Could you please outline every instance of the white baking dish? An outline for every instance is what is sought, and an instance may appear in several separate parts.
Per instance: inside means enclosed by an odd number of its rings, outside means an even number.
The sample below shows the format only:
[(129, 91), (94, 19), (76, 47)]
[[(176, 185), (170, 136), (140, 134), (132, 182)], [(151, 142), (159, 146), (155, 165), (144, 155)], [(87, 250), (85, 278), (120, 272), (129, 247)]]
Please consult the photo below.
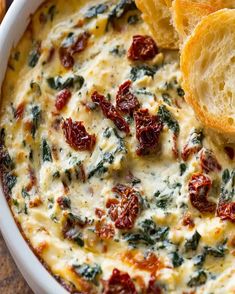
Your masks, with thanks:
[[(44, 294), (63, 294), (68, 293), (64, 289), (43, 266), (31, 250), (21, 234), (16, 224), (3, 194), (2, 188), (0, 188), (0, 229), (11, 253), (19, 269), (30, 286), (35, 293)], [(9, 55), (12, 47), (16, 44), (24, 32), (29, 21), (29, 17), (39, 6), (44, 0), (15, 0), (8, 12), (3, 22), (0, 27), (0, 90), (5, 73)]]

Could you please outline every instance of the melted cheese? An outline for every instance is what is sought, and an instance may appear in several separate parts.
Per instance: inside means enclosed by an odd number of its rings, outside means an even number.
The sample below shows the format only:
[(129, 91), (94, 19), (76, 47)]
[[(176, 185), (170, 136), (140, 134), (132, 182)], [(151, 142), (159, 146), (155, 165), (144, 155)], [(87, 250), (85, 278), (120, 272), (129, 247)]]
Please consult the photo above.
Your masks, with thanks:
[[(131, 77), (134, 68), (144, 64), (128, 61), (126, 53), (131, 44), (133, 35), (150, 35), (148, 28), (141, 20), (139, 12), (135, 10), (128, 11), (116, 24), (114, 29), (108, 22), (108, 13), (119, 1), (107, 1), (108, 10), (87, 20), (84, 16), (90, 7), (103, 3), (97, 0), (69, 0), (66, 4), (61, 0), (53, 0), (45, 3), (34, 15), (30, 26), (17, 46), (12, 52), (2, 91), (1, 126), (6, 132), (5, 145), (15, 165), (14, 172), (17, 180), (12, 190), (10, 206), (26, 237), (53, 274), (74, 285), (78, 291), (102, 292), (102, 284), (99, 279), (108, 280), (114, 267), (129, 273), (140, 293), (144, 291), (136, 277), (142, 277), (142, 281), (146, 286), (150, 278), (149, 270), (135, 266), (122, 257), (125, 251), (136, 250), (143, 255), (151, 252), (155, 254), (164, 266), (160, 267), (156, 274), (156, 278), (164, 293), (181, 293), (194, 290), (198, 293), (235, 293), (234, 274), (234, 248), (229, 241), (235, 236), (235, 226), (214, 216), (201, 214), (191, 205), (188, 194), (188, 183), (193, 173), (200, 172), (200, 162), (197, 154), (190, 157), (186, 164), (186, 171), (181, 175), (180, 166), (183, 162), (175, 157), (172, 151), (173, 139), (171, 130), (165, 125), (160, 138), (159, 150), (150, 156), (136, 156), (136, 150), (138, 143), (135, 136), (135, 123), (130, 119), (131, 135), (126, 135), (116, 130), (113, 122), (105, 118), (99, 109), (88, 111), (86, 105), (91, 102), (91, 94), (96, 90), (111, 97), (111, 101), (115, 104), (115, 96), (120, 85)], [(177, 52), (162, 51), (152, 60), (145, 63), (151, 68), (158, 68), (153, 76), (144, 75), (140, 69), (133, 81), (132, 88), (140, 103), (142, 108), (147, 108), (151, 114), (157, 114), (160, 105), (165, 105), (179, 124), (180, 130), (177, 147), (182, 151), (193, 129), (203, 129), (191, 110), (176, 91), (180, 89), (181, 77)], [(143, 208), (131, 232), (136, 232), (144, 220), (152, 220), (160, 228), (168, 228), (168, 234), (165, 239), (150, 246), (136, 242), (134, 250), (128, 243), (122, 231), (115, 229), (115, 237), (111, 240), (101, 240), (94, 232), (98, 219), (95, 213), (97, 207), (107, 212), (106, 200), (115, 197), (112, 188), (118, 183), (126, 184), (129, 171), (141, 181), (134, 186), (141, 193), (144, 203)], [(88, 133), (96, 135), (96, 144), (93, 152), (77, 152), (67, 144), (61, 127), (55, 128), (56, 119), (65, 119), (70, 117), (75, 121), (83, 121)], [(70, 70), (64, 69), (59, 60), (58, 49), (62, 42), (69, 41), (68, 34), (77, 36), (86, 30), (91, 34), (88, 47), (82, 52), (75, 56), (75, 66)], [(72, 96), (65, 108), (56, 114), (55, 99), (58, 91), (49, 87), (47, 79), (60, 76), (65, 80), (76, 75), (82, 76), (85, 81), (81, 89), (71, 88)], [(84, 243), (83, 248), (75, 242), (64, 238), (62, 231), (68, 212), (90, 221), (89, 225), (82, 231)], [(223, 149), (226, 143), (224, 139), (204, 129), (203, 145), (213, 151), (224, 170), (234, 168)], [(73, 265), (80, 265), (84, 263), (92, 265), (97, 264), (103, 269), (97, 283), (88, 282), (71, 270)], [(97, 172), (83, 183), (81, 176), (74, 176), (81, 162), (87, 175), (102, 161), (104, 154), (113, 154), (113, 161), (104, 163), (106, 172)], [(206, 246), (214, 248), (224, 242), (226, 249), (223, 257), (208, 256), (201, 266), (195, 265), (195, 261), (204, 251)], [(209, 175), (213, 181), (213, 190), (210, 196), (214, 201), (218, 202), (221, 183), (221, 172), (213, 172)], [(41, 42), (41, 55), (33, 68), (28, 65), (29, 57), (35, 42)], [(189, 252), (185, 251), (185, 242), (190, 239), (196, 230), (202, 236), (196, 249)], [(36, 105), (41, 112), (34, 139), (29, 129), (33, 120), (32, 113)], [(44, 139), (52, 151), (52, 161), (43, 161), (41, 147)], [(57, 199), (62, 196), (68, 197), (71, 202), (71, 208), (63, 211), (57, 203)], [(189, 281), (203, 269), (208, 280), (190, 285)], [(195, 224), (194, 228), (183, 226), (182, 220), (186, 212), (190, 214)], [(20, 103), (24, 103), (25, 107), (22, 119), (15, 120), (14, 111)], [(27, 186), (31, 181), (29, 167), (34, 171), (37, 182), (28, 192), (24, 193)], [(176, 251), (184, 259), (178, 267), (172, 265), (172, 256)], [(162, 206), (156, 203), (157, 191), (163, 198)], [(131, 15), (138, 20), (133, 24), (127, 23)], [(39, 93), (31, 84), (36, 83), (40, 88)], [(55, 54), (50, 58), (51, 48), (55, 48)], [(106, 222), (113, 223), (106, 212)], [(67, 190), (62, 182), (66, 182)]]

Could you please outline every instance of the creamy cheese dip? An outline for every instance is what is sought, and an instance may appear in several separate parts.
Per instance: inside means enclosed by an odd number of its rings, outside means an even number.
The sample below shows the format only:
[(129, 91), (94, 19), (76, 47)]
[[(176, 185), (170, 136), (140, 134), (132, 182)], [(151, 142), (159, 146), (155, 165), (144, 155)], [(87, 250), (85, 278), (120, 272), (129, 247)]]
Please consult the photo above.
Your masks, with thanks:
[[(217, 135), (203, 128), (191, 109), (184, 101), (184, 92), (181, 87), (181, 77), (178, 52), (159, 50), (153, 57), (146, 60), (132, 60), (127, 56), (135, 35), (152, 37), (133, 1), (58, 0), (45, 2), (32, 17), (31, 23), (18, 45), (12, 51), (2, 91), (2, 100), (0, 124), (1, 128), (1, 171), (4, 190), (15, 219), (34, 251), (54, 276), (63, 283), (70, 292), (99, 293), (235, 293), (235, 227), (232, 221), (234, 213), (223, 218), (218, 212), (220, 203), (232, 203), (235, 192), (233, 146)], [(113, 121), (104, 114), (100, 106), (91, 99), (96, 91), (115, 107), (117, 94), (121, 85), (130, 80), (130, 92), (139, 102), (138, 109), (148, 109), (148, 115), (158, 119), (158, 126), (162, 127), (155, 147), (143, 149), (146, 154), (136, 155), (139, 143), (136, 135), (136, 112), (129, 114), (118, 112), (130, 128), (130, 133), (121, 131)], [(81, 122), (92, 141), (92, 147), (85, 150), (74, 147), (70, 140), (73, 135), (65, 135), (65, 121), (70, 118), (74, 122)], [(119, 183), (131, 192), (125, 197), (115, 189)], [(198, 176), (208, 180), (193, 195), (192, 188), (200, 182)], [(124, 217), (131, 218), (131, 223), (124, 228), (120, 223)], [(134, 198), (137, 208), (132, 204)]]

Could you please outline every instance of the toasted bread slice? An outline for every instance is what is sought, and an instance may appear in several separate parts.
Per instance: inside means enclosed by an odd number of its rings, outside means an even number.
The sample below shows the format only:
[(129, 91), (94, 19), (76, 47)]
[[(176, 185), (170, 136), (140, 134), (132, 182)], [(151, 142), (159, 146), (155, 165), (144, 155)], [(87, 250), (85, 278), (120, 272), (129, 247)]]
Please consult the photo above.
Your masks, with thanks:
[(201, 22), (196, 27), (192, 34), (187, 40), (182, 49), (181, 60), (181, 67), (183, 78), (183, 85), (186, 95), (186, 100), (193, 108), (199, 119), (208, 127), (225, 134), (235, 134), (235, 88), (234, 84), (235, 70), (235, 9), (222, 9), (203, 18)]
[(173, 3), (172, 7), (173, 19), (175, 28), (179, 35), (180, 41), (183, 42), (185, 41), (187, 37), (191, 34), (196, 25), (200, 22), (202, 18), (212, 13), (221, 8), (218, 4), (211, 5), (210, 0), (205, 1), (181, 0), (175, 0)]
[(185, 40), (192, 32), (196, 25), (200, 22), (202, 18), (218, 10), (225, 8), (235, 8), (235, 0), (174, 0), (172, 7), (173, 20), (174, 26), (179, 35), (181, 43), (185, 41)]
[(4, 0), (0, 0), (0, 22), (1, 22), (5, 14), (6, 6), (6, 1)]
[(179, 45), (178, 35), (173, 26), (172, 21), (172, 16), (170, 10), (168, 6), (171, 4), (171, 0), (135, 0), (138, 9), (142, 12), (142, 16), (144, 20), (149, 26), (151, 30), (153, 36), (158, 46), (163, 48), (170, 49), (178, 49)]

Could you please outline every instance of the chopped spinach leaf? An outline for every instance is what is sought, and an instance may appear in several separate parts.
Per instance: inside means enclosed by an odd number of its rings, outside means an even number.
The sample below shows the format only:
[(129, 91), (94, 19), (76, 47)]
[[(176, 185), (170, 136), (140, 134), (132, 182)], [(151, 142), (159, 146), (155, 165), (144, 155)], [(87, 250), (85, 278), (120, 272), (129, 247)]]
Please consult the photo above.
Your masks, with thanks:
[(113, 9), (110, 13), (109, 16), (109, 20), (112, 21), (116, 19), (118, 19), (122, 17), (125, 13), (131, 10), (137, 9), (136, 8), (135, 1), (133, 0), (120, 0), (116, 6)]
[(8, 152), (6, 148), (5, 147), (3, 152), (2, 150), (1, 157), (1, 165), (3, 165), (5, 169), (9, 170), (10, 171), (14, 169), (15, 165)]
[(182, 265), (184, 261), (184, 260), (182, 256), (180, 256), (178, 252), (173, 252), (172, 255), (172, 263), (174, 267), (175, 268), (176, 268)]
[(66, 48), (67, 48), (74, 44), (75, 42), (75, 34), (73, 32), (69, 32), (65, 39), (62, 41), (61, 46), (61, 47)]
[(159, 108), (158, 114), (162, 122), (168, 126), (168, 128), (172, 130), (174, 134), (178, 135), (180, 130), (179, 124), (176, 119), (175, 119), (171, 113), (166, 107), (167, 106), (161, 105)]
[(182, 176), (185, 172), (187, 168), (186, 164), (182, 163), (180, 165), (180, 176)]
[(4, 178), (4, 185), (5, 183), (7, 187), (10, 193), (11, 193), (11, 192), (13, 188), (16, 184), (17, 180), (17, 177), (14, 175), (10, 173), (7, 173)]
[(106, 171), (107, 173), (108, 168), (105, 166), (103, 165), (106, 163), (112, 164), (114, 160), (114, 156), (110, 153), (106, 152), (107, 153), (104, 153), (103, 157), (96, 166), (92, 169), (90, 171), (88, 175), (88, 179), (92, 178), (93, 176), (97, 174), (100, 175), (105, 173)]
[(158, 190), (154, 195), (154, 196), (156, 200), (156, 205), (157, 207), (162, 209), (166, 209), (169, 204), (170, 204), (172, 199), (170, 195), (161, 194), (160, 190), (159, 192)]
[(232, 201), (235, 195), (235, 169), (230, 172), (228, 171), (230, 170), (224, 170), (223, 174), (222, 175), (222, 185), (220, 195), (220, 202), (228, 202)]
[(51, 89), (56, 90), (62, 90), (66, 88), (75, 88), (76, 90), (80, 90), (82, 87), (84, 83), (84, 79), (82, 76), (76, 75), (72, 77), (68, 77), (68, 78), (64, 80), (61, 76), (53, 77), (48, 78), (47, 81), (48, 84)]
[(125, 144), (124, 138), (121, 137), (118, 132), (116, 128), (113, 128), (114, 135), (116, 136), (117, 139), (118, 137), (119, 143), (116, 150), (115, 149), (115, 153), (120, 152), (128, 153), (127, 152), (127, 150)]
[(205, 248), (204, 246), (205, 253), (206, 255), (210, 255), (217, 258), (221, 258), (225, 256), (226, 251), (227, 251), (224, 245), (221, 244), (216, 247), (215, 248), (206, 246)]
[(54, 161), (52, 159), (51, 151), (50, 147), (45, 139), (43, 139), (41, 149), (42, 147), (42, 158), (43, 162), (50, 162)]
[(145, 245), (153, 245), (157, 243), (158, 242), (164, 241), (167, 237), (169, 231), (169, 227), (157, 227), (157, 225), (150, 219), (145, 219), (144, 221), (139, 224), (139, 228), (136, 232), (124, 234), (124, 238), (130, 245), (135, 246), (137, 245), (135, 244), (141, 243)]
[(81, 265), (73, 265), (73, 268), (76, 273), (81, 277), (88, 281), (95, 282), (97, 278), (102, 272), (101, 267), (97, 264), (95, 264), (92, 266), (88, 264), (85, 263)]
[(72, 176), (70, 170), (66, 169), (65, 172), (65, 174), (69, 182), (70, 184), (72, 180)]
[(198, 267), (202, 267), (206, 259), (206, 254), (201, 254), (197, 256), (194, 258), (194, 265)]
[(12, 199), (12, 202), (15, 207), (19, 209), (19, 203), (17, 199)]
[(203, 270), (199, 270), (198, 272), (193, 275), (187, 284), (190, 287), (197, 287), (202, 285), (206, 283), (207, 279), (207, 275)]
[(156, 66), (153, 66), (151, 67), (147, 65), (139, 65), (141, 66), (132, 67), (130, 73), (130, 78), (133, 82), (145, 76), (149, 76), (153, 78), (158, 69)]
[(196, 250), (198, 246), (199, 242), (201, 238), (201, 236), (196, 230), (195, 232), (191, 239), (186, 240), (185, 247), (186, 252), (192, 250)]
[(126, 50), (122, 47), (121, 47), (118, 45), (111, 50), (110, 51), (111, 54), (118, 57), (122, 57), (126, 54)]
[(35, 105), (34, 107), (33, 105), (31, 112), (32, 110), (32, 117), (33, 115), (32, 123), (32, 127), (31, 132), (34, 139), (35, 137), (35, 135), (38, 128), (41, 117), (41, 111), (39, 107), (40, 106)]
[(162, 96), (163, 101), (170, 106), (171, 104), (171, 98), (169, 94), (167, 93), (163, 93)]
[(57, 172), (53, 173), (52, 177), (54, 178), (52, 179), (56, 179), (60, 178), (60, 172), (59, 171), (55, 171)]
[(26, 203), (24, 205), (24, 211), (23, 209), (24, 214), (28, 215), (28, 209)]
[(37, 65), (39, 59), (41, 54), (40, 50), (40, 46), (41, 46), (40, 42), (34, 42), (33, 45), (33, 49), (30, 51), (28, 61), (28, 65), (33, 68), (34, 67)]
[(90, 19), (96, 17), (100, 14), (102, 14), (107, 11), (108, 7), (106, 4), (98, 4), (97, 6), (93, 6), (89, 8), (85, 14), (85, 18)]
[(228, 169), (225, 169), (223, 172), (222, 176), (222, 180), (224, 184), (227, 184), (229, 182), (230, 178), (230, 173)]
[(72, 241), (75, 241), (78, 246), (83, 247), (84, 245), (84, 239), (83, 241), (81, 233), (78, 233), (74, 235), (72, 239), (74, 240)]
[(5, 145), (5, 139), (6, 133), (4, 128), (1, 128), (0, 133), (0, 144), (1, 146)]
[(24, 187), (21, 192), (23, 198), (30, 198), (30, 196), (26, 189)]
[(189, 141), (188, 143), (194, 146), (195, 145), (197, 145), (202, 147), (202, 142), (204, 135), (203, 137), (203, 132), (201, 130), (195, 129), (190, 135)]
[(109, 128), (106, 128), (103, 134), (104, 137), (106, 138), (110, 138), (112, 134), (112, 129), (108, 127)]
[(154, 94), (149, 91), (147, 91), (145, 87), (143, 88), (141, 88), (135, 91), (134, 90), (134, 94), (145, 95), (154, 97)]

